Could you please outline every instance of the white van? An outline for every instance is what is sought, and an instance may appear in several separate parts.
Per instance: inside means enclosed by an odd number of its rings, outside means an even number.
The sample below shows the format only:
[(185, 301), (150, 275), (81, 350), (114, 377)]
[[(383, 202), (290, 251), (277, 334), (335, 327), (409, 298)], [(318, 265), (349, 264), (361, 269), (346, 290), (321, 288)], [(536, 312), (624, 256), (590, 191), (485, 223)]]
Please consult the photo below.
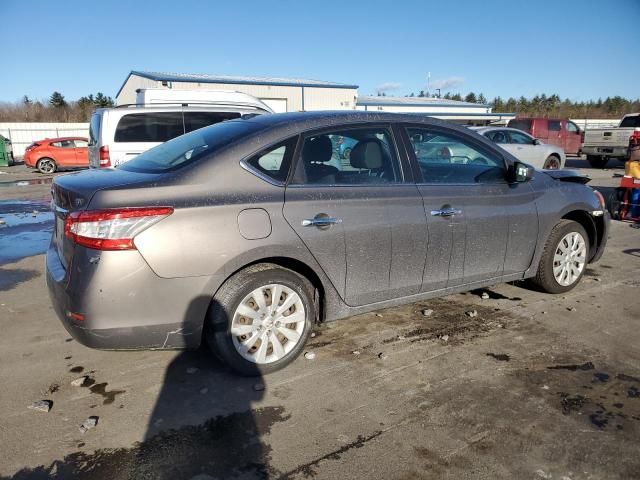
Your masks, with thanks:
[(91, 168), (114, 167), (131, 159), (143, 152), (180, 135), (226, 120), (248, 115), (274, 113), (269, 107), (258, 99), (244, 93), (225, 91), (197, 91), (157, 89), (140, 89), (137, 93), (137, 104), (98, 109), (92, 114), (89, 132), (89, 163)]

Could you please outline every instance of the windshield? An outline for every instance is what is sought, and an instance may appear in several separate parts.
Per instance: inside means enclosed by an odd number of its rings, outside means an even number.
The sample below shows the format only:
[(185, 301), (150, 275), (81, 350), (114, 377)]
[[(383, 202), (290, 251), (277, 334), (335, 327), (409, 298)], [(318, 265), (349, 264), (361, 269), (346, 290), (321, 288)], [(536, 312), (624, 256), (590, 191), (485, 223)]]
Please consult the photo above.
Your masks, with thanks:
[(640, 128), (640, 115), (636, 115), (634, 116), (628, 116), (623, 119), (620, 124), (620, 128)]
[(117, 167), (122, 170), (149, 173), (160, 173), (170, 171), (192, 163), (219, 150), (264, 127), (258, 124), (245, 121), (228, 121), (197, 130), (170, 140), (139, 155), (133, 159)]

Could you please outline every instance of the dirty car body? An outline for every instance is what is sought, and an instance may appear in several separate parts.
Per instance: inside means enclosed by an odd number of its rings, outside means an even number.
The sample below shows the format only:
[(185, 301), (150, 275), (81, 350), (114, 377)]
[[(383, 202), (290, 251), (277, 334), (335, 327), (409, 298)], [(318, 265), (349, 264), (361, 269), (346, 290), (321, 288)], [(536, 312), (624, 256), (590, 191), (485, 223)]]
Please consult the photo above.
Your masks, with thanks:
[[(534, 171), (485, 138), (470, 130), (433, 119), (386, 113), (318, 112), (278, 114), (230, 121), (201, 129), (168, 142), (117, 168), (74, 173), (56, 178), (52, 188), (56, 226), (46, 258), (47, 281), (55, 310), (67, 330), (84, 345), (103, 349), (197, 348), (205, 336), (210, 344), (225, 341), (223, 334), (234, 338), (219, 346), (225, 359), (233, 364), (233, 345), (246, 365), (281, 367), (297, 356), (313, 322), (333, 320), (368, 311), (537, 275), (546, 242), (560, 221), (578, 223), (588, 237), (583, 263), (597, 261), (605, 246), (609, 218), (599, 198), (579, 175), (564, 171)], [(466, 161), (421, 155), (412, 141), (431, 137), (457, 142), (474, 152)], [(348, 161), (337, 157), (329, 137), (339, 135), (355, 139)], [(231, 365), (244, 374), (243, 366)], [(517, 180), (517, 170), (526, 176)]]

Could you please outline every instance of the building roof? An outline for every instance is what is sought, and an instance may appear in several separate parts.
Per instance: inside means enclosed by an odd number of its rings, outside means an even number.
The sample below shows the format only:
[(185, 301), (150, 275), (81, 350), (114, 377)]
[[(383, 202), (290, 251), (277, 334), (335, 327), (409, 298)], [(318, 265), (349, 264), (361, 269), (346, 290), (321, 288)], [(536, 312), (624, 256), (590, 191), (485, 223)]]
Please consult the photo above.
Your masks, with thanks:
[(232, 76), (222, 75), (198, 74), (171, 73), (165, 72), (145, 72), (132, 70), (116, 95), (117, 97), (131, 75), (134, 75), (156, 81), (179, 82), (206, 83), (243, 84), (256, 85), (286, 86), (303, 87), (334, 88), (353, 89), (358, 89), (357, 85), (332, 82), (318, 80), (281, 77)]
[(446, 99), (433, 97), (400, 97), (378, 96), (359, 96), (355, 105), (362, 106), (424, 106), (447, 107), (464, 107), (489, 108), (491, 105), (466, 102)]

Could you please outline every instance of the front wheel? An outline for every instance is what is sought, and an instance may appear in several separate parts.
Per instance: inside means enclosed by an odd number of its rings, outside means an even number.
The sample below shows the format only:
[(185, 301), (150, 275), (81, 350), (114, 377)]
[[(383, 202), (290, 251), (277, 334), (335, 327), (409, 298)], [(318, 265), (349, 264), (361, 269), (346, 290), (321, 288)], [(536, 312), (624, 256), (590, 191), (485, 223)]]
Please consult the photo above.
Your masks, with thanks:
[(312, 329), (315, 316), (312, 288), (308, 281), (294, 272), (274, 265), (257, 265), (240, 272), (225, 283), (214, 297), (207, 324), (206, 337), (209, 346), (221, 359), (237, 372), (243, 375), (254, 376), (279, 370), (293, 361), (301, 352)]
[(558, 156), (554, 155), (550, 155), (546, 160), (543, 166), (543, 169), (556, 170), (561, 168), (560, 158)]
[(605, 168), (606, 165), (608, 161), (607, 157), (603, 157), (594, 155), (587, 155), (587, 160), (591, 167), (593, 168), (597, 168), (601, 169)]
[(587, 258), (589, 250), (589, 238), (584, 228), (579, 223), (569, 220), (562, 220), (552, 230), (546, 242), (536, 275), (533, 279), (533, 283), (547, 293), (563, 293), (572, 289), (578, 284), (584, 273), (587, 263)]

